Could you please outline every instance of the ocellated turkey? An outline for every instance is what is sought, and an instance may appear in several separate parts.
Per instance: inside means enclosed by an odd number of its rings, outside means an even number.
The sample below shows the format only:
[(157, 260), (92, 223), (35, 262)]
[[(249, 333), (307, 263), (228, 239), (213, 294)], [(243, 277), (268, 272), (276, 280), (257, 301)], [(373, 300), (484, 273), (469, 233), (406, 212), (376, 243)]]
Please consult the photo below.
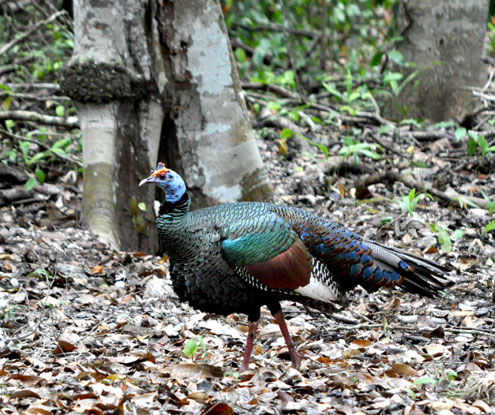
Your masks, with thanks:
[(335, 305), (345, 303), (346, 292), (359, 285), (371, 292), (383, 287), (398, 286), (407, 292), (432, 297), (445, 287), (447, 269), (430, 260), (364, 238), (333, 221), (297, 208), (257, 202), (244, 202), (228, 204), (190, 211), (190, 199), (183, 180), (178, 174), (159, 163), (155, 171), (139, 184), (154, 183), (166, 193), (156, 220), (161, 246), (169, 256), (174, 290), (181, 300), (202, 311), (226, 315), (236, 312), (247, 314), (250, 324), (241, 370), (248, 368), (262, 306), (266, 305), (278, 323), (288, 348), (293, 366), (299, 369), (301, 358), (291, 339), (280, 305), (280, 300), (292, 300), (307, 306), (327, 312), (334, 310)]

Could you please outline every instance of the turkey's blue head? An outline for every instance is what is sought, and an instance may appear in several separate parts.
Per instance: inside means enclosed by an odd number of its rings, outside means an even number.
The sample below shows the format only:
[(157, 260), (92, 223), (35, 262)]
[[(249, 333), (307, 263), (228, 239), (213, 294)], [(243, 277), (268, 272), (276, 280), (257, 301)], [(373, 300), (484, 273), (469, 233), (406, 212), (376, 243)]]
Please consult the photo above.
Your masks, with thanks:
[(160, 162), (148, 178), (142, 180), (139, 184), (140, 186), (146, 183), (153, 183), (159, 186), (165, 193), (165, 200), (172, 203), (178, 202), (186, 192), (186, 187), (184, 181), (177, 173), (170, 169), (166, 168), (164, 164)]

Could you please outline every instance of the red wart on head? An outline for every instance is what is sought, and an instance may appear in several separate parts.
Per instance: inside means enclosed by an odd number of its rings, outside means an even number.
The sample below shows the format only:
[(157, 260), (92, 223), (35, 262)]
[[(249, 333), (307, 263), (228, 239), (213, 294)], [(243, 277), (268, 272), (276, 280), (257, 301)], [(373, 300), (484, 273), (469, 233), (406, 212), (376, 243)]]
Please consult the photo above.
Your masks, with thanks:
[(156, 169), (150, 174), (155, 177), (156, 177), (161, 174), (166, 174), (172, 170), (167, 168), (166, 168), (165, 164), (161, 162), (159, 162)]

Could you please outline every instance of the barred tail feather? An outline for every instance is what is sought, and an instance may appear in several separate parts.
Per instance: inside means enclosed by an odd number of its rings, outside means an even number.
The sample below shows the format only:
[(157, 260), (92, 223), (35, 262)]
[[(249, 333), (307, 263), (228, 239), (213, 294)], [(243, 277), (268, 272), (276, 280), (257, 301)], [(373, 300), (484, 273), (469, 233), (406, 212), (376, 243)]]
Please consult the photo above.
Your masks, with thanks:
[(383, 245), (373, 241), (365, 241), (372, 248), (372, 257), (376, 266), (399, 273), (402, 278), (399, 284), (403, 289), (409, 292), (432, 297), (437, 296), (439, 291), (444, 289), (452, 283), (447, 277), (448, 268), (441, 266), (426, 258), (420, 257), (396, 248)]

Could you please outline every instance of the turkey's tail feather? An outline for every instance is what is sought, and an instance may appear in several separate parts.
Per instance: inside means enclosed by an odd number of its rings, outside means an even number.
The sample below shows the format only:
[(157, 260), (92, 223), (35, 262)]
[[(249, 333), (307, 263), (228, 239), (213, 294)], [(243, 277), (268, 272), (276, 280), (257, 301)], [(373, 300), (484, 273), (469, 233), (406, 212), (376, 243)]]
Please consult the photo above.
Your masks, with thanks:
[(448, 268), (437, 264), (429, 259), (417, 256), (394, 247), (386, 246), (376, 242), (367, 240), (366, 243), (371, 247), (373, 261), (376, 266), (399, 273), (401, 278), (397, 285), (401, 286), (406, 291), (430, 297), (434, 297), (438, 295), (440, 290), (441, 291), (453, 283), (447, 278)]

